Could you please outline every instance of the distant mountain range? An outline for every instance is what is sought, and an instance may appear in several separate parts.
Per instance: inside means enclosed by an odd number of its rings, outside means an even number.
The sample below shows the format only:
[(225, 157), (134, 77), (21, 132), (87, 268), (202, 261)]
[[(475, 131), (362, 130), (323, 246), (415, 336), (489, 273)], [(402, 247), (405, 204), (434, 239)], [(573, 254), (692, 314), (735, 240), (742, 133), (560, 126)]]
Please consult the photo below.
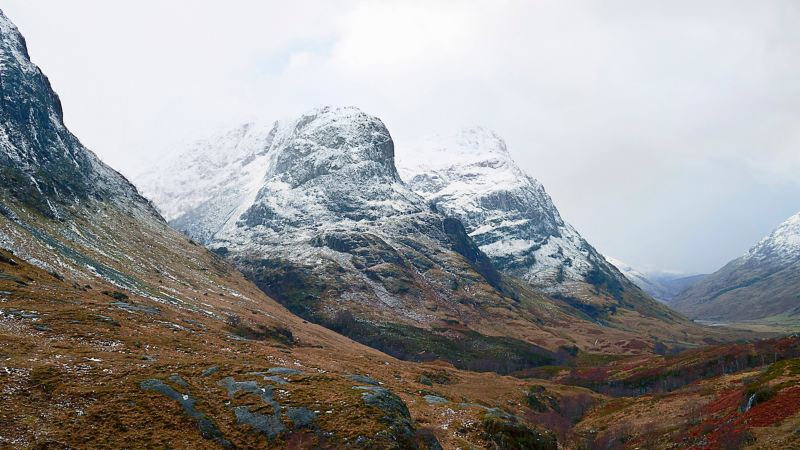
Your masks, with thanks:
[(606, 256), (606, 260), (612, 264), (617, 268), (630, 280), (643, 290), (654, 298), (663, 302), (667, 303), (687, 289), (704, 278), (706, 274), (698, 274), (690, 275), (674, 272), (637, 269), (624, 262), (614, 258)]

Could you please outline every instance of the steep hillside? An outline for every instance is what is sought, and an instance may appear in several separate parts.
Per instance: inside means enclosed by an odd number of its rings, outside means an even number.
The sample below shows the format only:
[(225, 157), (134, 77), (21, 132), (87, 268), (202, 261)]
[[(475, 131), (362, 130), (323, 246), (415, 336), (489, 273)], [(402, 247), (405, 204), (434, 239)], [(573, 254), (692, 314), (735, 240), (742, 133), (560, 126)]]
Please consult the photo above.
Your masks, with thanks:
[(675, 308), (694, 318), (716, 321), (737, 321), (756, 320), (797, 322), (800, 318), (800, 212), (781, 224), (770, 234), (757, 243), (744, 255), (730, 262), (722, 268), (688, 289), (670, 303)]

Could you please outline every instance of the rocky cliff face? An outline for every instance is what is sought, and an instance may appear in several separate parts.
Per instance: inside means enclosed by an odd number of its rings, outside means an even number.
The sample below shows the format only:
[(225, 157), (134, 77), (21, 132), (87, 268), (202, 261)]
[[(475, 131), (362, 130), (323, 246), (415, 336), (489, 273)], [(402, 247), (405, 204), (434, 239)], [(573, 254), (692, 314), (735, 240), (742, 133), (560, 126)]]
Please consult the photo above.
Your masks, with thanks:
[[(508, 312), (519, 307), (511, 288), (505, 285), (500, 274), (469, 237), (460, 222), (431, 210), (425, 201), (402, 182), (394, 164), (394, 144), (383, 122), (354, 108), (322, 108), (270, 127), (249, 125), (195, 145), (160, 173), (152, 174), (142, 180), (143, 188), (165, 212), (173, 225), (233, 261), (257, 285), (301, 315), (400, 356), (417, 358), (454, 357), (455, 350), (441, 348), (448, 345), (447, 329), (461, 327), (477, 341), (500, 348), (523, 344), (519, 341), (495, 342), (485, 334), (497, 334), (486, 317), (494, 307)], [(535, 364), (549, 358), (550, 353), (532, 346), (529, 356), (512, 355), (508, 367)], [(213, 179), (220, 184), (199, 190), (190, 179), (202, 185)], [(518, 329), (505, 334), (519, 337)], [(477, 352), (464, 359), (478, 358)], [(428, 346), (427, 339), (439, 342)]]
[(563, 295), (581, 296), (587, 286), (621, 300), (624, 290), (639, 291), (614, 266), (610, 264), (570, 225), (564, 221), (541, 183), (522, 171), (512, 159), (503, 140), (491, 131), (477, 127), (463, 130), (454, 134), (427, 139), (401, 154), (398, 163), (401, 174), (413, 190), (445, 214), (461, 220), (470, 236), (501, 271), (520, 278), (545, 292)]
[[(461, 367), (507, 371), (555, 359), (560, 347), (576, 342), (609, 347), (627, 345), (627, 329), (658, 323), (678, 324), (681, 320), (643, 294), (607, 263), (561, 218), (539, 183), (521, 173), (503, 150), (502, 159), (488, 161), (461, 154), (457, 160), (489, 176), (471, 187), (485, 197), (454, 190), (465, 183), (419, 178), (410, 187), (402, 181), (395, 165), (394, 143), (382, 121), (357, 109), (325, 107), (271, 126), (247, 125), (205, 140), (176, 155), (172, 163), (139, 179), (139, 184), (176, 227), (230, 260), (263, 290), (300, 315), (394, 355), (414, 359), (444, 358)], [(449, 199), (462, 210), (428, 199), (430, 192), (453, 191)], [(600, 340), (584, 330), (601, 326), (606, 325)], [(565, 341), (564, 326), (583, 329)], [(462, 180), (474, 181), (479, 177), (466, 174)], [(526, 277), (529, 283), (520, 282), (515, 276)]]
[(196, 298), (211, 291), (238, 296), (246, 302), (263, 303), (267, 309), (279, 306), (251, 286), (231, 267), (168, 226), (155, 209), (124, 177), (103, 163), (64, 126), (61, 103), (41, 70), (30, 61), (23, 37), (7, 17), (0, 11), (0, 173), (0, 248), (13, 251), (16, 258), (30, 263), (75, 287), (98, 283), (119, 293), (118, 297), (135, 295), (153, 302), (222, 319), (224, 307), (220, 304), (210, 307), (201, 305)]
[(705, 278), (685, 291), (669, 304), (693, 318), (717, 321), (729, 321), (767, 319), (776, 316), (782, 316), (796, 320), (800, 315), (800, 238), (800, 212), (781, 224), (770, 234), (757, 243), (744, 255), (730, 262), (721, 269)]
[(0, 14), (0, 110), (0, 172), (3, 182), (0, 188), (20, 202), (33, 207), (41, 213), (54, 218), (63, 216), (65, 207), (86, 199), (109, 200), (119, 203), (139, 203), (139, 207), (150, 208), (124, 178), (103, 164), (64, 126), (62, 107), (46, 76), (30, 61), (24, 38), (7, 18)]

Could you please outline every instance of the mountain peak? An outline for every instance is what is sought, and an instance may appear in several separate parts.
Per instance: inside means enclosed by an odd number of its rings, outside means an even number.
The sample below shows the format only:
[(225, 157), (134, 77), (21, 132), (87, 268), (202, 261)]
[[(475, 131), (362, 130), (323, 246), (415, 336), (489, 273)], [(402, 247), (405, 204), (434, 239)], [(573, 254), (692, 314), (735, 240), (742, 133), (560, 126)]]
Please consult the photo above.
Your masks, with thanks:
[(405, 168), (417, 170), (422, 167), (429, 171), (446, 169), (454, 165), (467, 166), (504, 166), (510, 170), (517, 171), (509, 153), (505, 142), (496, 132), (481, 126), (472, 126), (463, 128), (452, 133), (435, 135), (411, 144), (404, 152), (398, 155), (398, 165), (402, 173)]
[(329, 175), (335, 172), (344, 171), (358, 179), (378, 177), (393, 181), (399, 180), (399, 176), (394, 166), (394, 144), (388, 130), (380, 119), (365, 113), (355, 107), (334, 107), (326, 106), (310, 111), (291, 121), (277, 123), (275, 131), (275, 139), (269, 151), (273, 154), (273, 171), (281, 174), (282, 180), (296, 187), (312, 179)]
[(30, 60), (25, 40), (17, 28), (0, 9), (0, 56), (0, 72), (8, 66), (9, 58), (13, 58), (16, 64), (30, 72), (36, 72), (38, 69)]
[(2, 83), (0, 130), (0, 165), (3, 169), (3, 182), (0, 188), (21, 203), (33, 207), (39, 212), (51, 218), (63, 218), (68, 208), (85, 199), (110, 200), (129, 203), (135, 207), (147, 209), (149, 213), (155, 213), (149, 205), (140, 197), (126, 179), (104, 164), (65, 127), (60, 99), (53, 90), (48, 79), (30, 59), (24, 38), (13, 23), (0, 11), (0, 79)]
[(797, 317), (800, 312), (797, 306), (797, 293), (800, 286), (800, 217), (799, 213), (792, 216), (756, 244), (744, 255), (730, 262), (723, 267), (683, 293), (670, 305), (693, 318), (712, 320), (756, 320), (779, 315), (783, 321), (785, 317)]
[[(278, 227), (284, 221), (272, 221), (270, 214), (274, 213), (287, 220), (291, 217), (295, 226), (323, 216), (337, 223), (339, 214), (354, 220), (366, 212), (371, 218), (420, 210), (418, 197), (402, 185), (394, 163), (394, 144), (388, 130), (381, 120), (353, 106), (343, 107), (322, 106), (304, 113), (297, 117), (266, 124), (249, 123), (199, 141), (161, 168), (137, 178), (147, 196), (153, 199), (167, 219), (177, 227), (203, 242), (210, 242), (213, 236), (225, 229), (229, 231), (246, 224)], [(302, 210), (308, 205), (315, 205), (315, 215)]]
[(481, 127), (472, 127), (447, 136), (436, 136), (398, 155), (398, 164), (401, 174), (414, 191), (425, 198), (446, 214), (460, 219), (473, 239), (501, 270), (521, 278), (548, 291), (558, 292), (571, 291), (575, 283), (612, 283), (616, 292), (624, 281), (624, 277), (581, 237), (573, 227), (563, 221), (557, 209), (541, 184), (518, 167), (512, 158), (505, 143), (496, 133)]
[(745, 258), (769, 259), (767, 258), (795, 259), (800, 258), (800, 213), (797, 213), (782, 223), (771, 233), (760, 241), (746, 253)]

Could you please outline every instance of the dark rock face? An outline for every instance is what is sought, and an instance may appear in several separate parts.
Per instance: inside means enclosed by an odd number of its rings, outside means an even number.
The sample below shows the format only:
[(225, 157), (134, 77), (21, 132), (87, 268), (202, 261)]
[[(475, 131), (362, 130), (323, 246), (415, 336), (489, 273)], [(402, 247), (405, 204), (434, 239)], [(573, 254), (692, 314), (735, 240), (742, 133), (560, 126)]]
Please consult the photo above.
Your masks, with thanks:
[(472, 267), (486, 279), (489, 284), (502, 291), (503, 291), (501, 276), (490, 260), (479, 248), (468, 235), (464, 227), (460, 221), (452, 218), (445, 218), (442, 224), (442, 228), (452, 242), (452, 249), (463, 256), (472, 266)]
[(61, 218), (63, 206), (91, 198), (101, 200), (128, 198), (146, 207), (147, 203), (138, 197), (134, 188), (121, 176), (101, 163), (64, 125), (61, 102), (53, 90), (47, 77), (30, 61), (24, 39), (13, 24), (0, 11), (0, 177), (3, 181), (1, 188), (20, 202), (34, 208), (49, 218)]
[[(226, 389), (229, 397), (233, 399), (237, 392), (242, 391), (259, 397), (263, 403), (271, 408), (273, 414), (266, 414), (255, 412), (253, 407), (245, 405), (234, 406), (233, 409), (237, 422), (248, 426), (256, 432), (262, 433), (269, 441), (288, 431), (283, 419), (287, 418), (295, 429), (311, 426), (318, 415), (304, 407), (284, 407), (274, 399), (274, 388), (270, 385), (260, 385), (254, 381), (236, 381), (231, 377), (225, 377), (217, 383)], [(299, 374), (300, 372), (292, 369), (278, 368), (286, 370), (273, 372), (271, 368), (269, 373)], [(286, 384), (282, 382), (277, 384)]]
[(361, 391), (362, 400), (365, 405), (375, 408), (380, 412), (381, 416), (380, 421), (386, 424), (385, 436), (378, 436), (392, 444), (390, 448), (403, 448), (416, 447), (413, 443), (415, 428), (409, 410), (403, 401), (398, 396), (387, 389), (381, 387), (369, 386), (356, 386), (354, 389)]

